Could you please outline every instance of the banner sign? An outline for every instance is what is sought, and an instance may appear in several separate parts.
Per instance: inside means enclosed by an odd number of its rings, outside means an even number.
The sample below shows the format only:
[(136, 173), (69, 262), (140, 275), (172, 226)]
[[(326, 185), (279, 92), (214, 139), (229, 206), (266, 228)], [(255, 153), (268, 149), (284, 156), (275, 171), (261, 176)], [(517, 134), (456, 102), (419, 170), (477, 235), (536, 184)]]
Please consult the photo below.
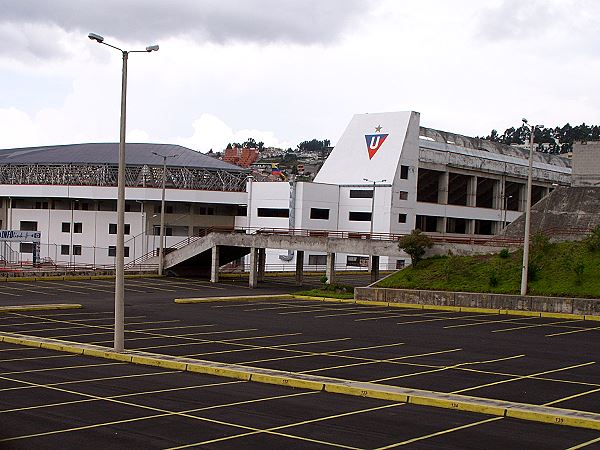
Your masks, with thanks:
[(28, 231), (6, 230), (0, 230), (0, 241), (22, 242), (26, 242), (39, 243), (41, 236), (41, 232), (37, 231)]

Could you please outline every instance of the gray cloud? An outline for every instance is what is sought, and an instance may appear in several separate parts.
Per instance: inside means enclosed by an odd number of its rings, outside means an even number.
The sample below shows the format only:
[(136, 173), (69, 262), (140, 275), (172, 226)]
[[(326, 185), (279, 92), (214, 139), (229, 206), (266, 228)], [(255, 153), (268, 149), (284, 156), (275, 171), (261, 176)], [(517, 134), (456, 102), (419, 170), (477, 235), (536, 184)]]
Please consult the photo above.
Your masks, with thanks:
[[(22, 51), (31, 53), (37, 57), (56, 57), (56, 50), (44, 50), (43, 37), (30, 32), (38, 26), (49, 28), (57, 27), (66, 32), (93, 32), (114, 37), (125, 43), (153, 43), (169, 37), (183, 36), (202, 42), (225, 43), (233, 41), (265, 43), (276, 42), (286, 42), (307, 45), (335, 41), (356, 20), (364, 13), (368, 13), (371, 5), (378, 0), (150, 0), (0, 0), (0, 35), (11, 36), (11, 41)], [(15, 35), (17, 28), (23, 36)]]

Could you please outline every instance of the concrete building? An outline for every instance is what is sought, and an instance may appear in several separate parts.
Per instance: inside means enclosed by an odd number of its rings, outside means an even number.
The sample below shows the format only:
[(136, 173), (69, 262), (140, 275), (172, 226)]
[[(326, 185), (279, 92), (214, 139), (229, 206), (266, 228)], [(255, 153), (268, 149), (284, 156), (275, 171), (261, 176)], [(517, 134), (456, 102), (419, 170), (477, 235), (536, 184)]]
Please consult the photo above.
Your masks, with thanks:
[[(420, 126), (420, 114), (414, 111), (355, 115), (320, 171), (312, 183), (253, 183), (248, 223), (251, 228), (302, 229), (313, 235), (345, 231), (356, 237), (367, 237), (371, 234), (405, 234), (416, 228), (438, 235), (495, 235), (523, 213), (526, 203), (526, 184), (528, 168), (528, 150), (426, 128)], [(559, 156), (535, 153), (533, 168), (533, 203), (544, 197), (556, 186), (570, 184), (570, 161)], [(293, 252), (282, 249), (267, 251), (267, 265), (280, 268), (293, 267)], [(345, 254), (336, 256), (336, 264), (349, 267), (367, 265), (369, 255)], [(382, 267), (398, 268), (409, 262), (407, 258), (381, 258)], [(325, 264), (325, 254), (308, 254), (305, 260), (311, 266)]]
[[(429, 233), (448, 236), (482, 236), (496, 234), (522, 214), (525, 207), (528, 150), (421, 127), (419, 114), (414, 111), (355, 115), (313, 182), (253, 182), (246, 170), (179, 146), (152, 144), (127, 144), (126, 262), (131, 262), (157, 249), (162, 175), (162, 157), (153, 154), (167, 155), (166, 247), (170, 247), (188, 237), (200, 234), (211, 228), (246, 228), (247, 233), (296, 230), (315, 237), (336, 236), (353, 239), (368, 239), (372, 236), (392, 238), (418, 228)], [(77, 145), (0, 150), (0, 229), (41, 231), (40, 257), (55, 261), (101, 265), (113, 263), (115, 251), (117, 144), (82, 144)], [(558, 156), (535, 153), (533, 202), (542, 198), (555, 186), (571, 184), (570, 162)], [(296, 270), (296, 248), (267, 249), (266, 256), (267, 270)], [(33, 243), (0, 242), (0, 256), (11, 260), (32, 258)], [(370, 257), (358, 251), (335, 255), (336, 267), (367, 267)], [(326, 252), (305, 251), (302, 262), (307, 269), (324, 268), (328, 261)], [(402, 267), (409, 259), (400, 255), (380, 257), (381, 268)]]

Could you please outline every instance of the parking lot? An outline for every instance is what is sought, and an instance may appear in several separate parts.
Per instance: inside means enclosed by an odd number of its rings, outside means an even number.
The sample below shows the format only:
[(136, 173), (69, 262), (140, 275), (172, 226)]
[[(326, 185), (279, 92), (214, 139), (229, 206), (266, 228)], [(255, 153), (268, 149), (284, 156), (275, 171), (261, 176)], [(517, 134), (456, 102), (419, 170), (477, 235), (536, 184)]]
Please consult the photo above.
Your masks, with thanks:
[[(135, 279), (126, 281), (126, 348), (156, 353), (353, 380), (600, 413), (600, 323), (595, 322), (492, 315), (292, 300), (174, 304), (173, 298), (293, 292), (293, 278), (277, 277), (251, 292), (242, 280), (226, 280), (215, 285), (194, 279)], [(576, 448), (600, 446), (600, 431), (536, 423), (472, 413), (268, 385), (173, 371), (4, 344), (0, 344), (0, 435), (7, 447), (55, 446), (57, 442), (92, 442), (99, 448), (114, 447), (177, 448), (181, 446), (314, 448), (320, 446), (350, 448), (386, 448), (408, 444), (418, 448)], [(3, 283), (0, 287), (1, 304), (77, 302), (84, 306), (78, 310), (1, 313), (0, 331), (112, 346), (112, 282), (107, 280)], [(319, 284), (316, 276), (308, 284)]]

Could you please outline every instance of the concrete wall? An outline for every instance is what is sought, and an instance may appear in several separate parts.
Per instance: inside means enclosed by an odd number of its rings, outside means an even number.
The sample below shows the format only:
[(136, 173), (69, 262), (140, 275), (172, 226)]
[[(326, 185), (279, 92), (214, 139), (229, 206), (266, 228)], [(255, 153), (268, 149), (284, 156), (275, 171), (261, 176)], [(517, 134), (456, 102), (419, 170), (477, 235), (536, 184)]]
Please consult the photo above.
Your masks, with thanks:
[(440, 291), (414, 290), (379, 288), (355, 288), (355, 300), (361, 300), (397, 303), (407, 303), (424, 305), (453, 306), (509, 310), (535, 311), (587, 315), (600, 315), (600, 299), (587, 299), (567, 297), (556, 297), (528, 296), (482, 293), (468, 293)]
[(593, 142), (585, 142), (574, 143), (573, 148), (573, 155), (572, 159), (573, 169), (572, 175), (573, 181), (573, 186), (600, 186), (600, 142), (597, 141)]

